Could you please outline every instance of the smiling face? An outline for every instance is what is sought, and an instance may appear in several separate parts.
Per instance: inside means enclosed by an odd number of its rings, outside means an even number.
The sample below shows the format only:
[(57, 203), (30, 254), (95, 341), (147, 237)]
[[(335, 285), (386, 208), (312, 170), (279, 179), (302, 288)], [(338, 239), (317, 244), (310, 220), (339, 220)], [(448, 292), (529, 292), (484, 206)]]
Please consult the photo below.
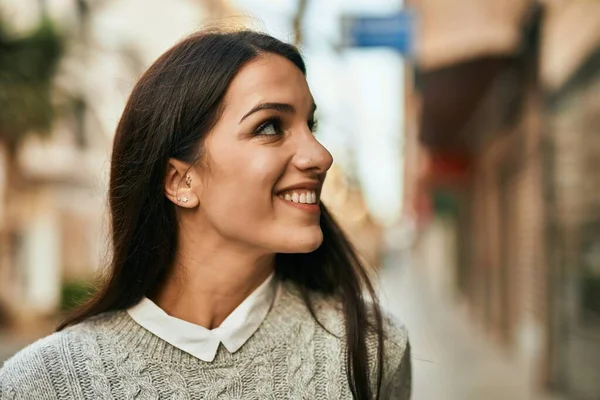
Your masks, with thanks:
[(260, 56), (240, 69), (227, 91), (222, 114), (204, 143), (205, 160), (193, 169), (193, 195), (197, 197), (198, 206), (192, 208), (196, 201), (190, 202), (190, 216), (204, 235), (215, 235), (224, 240), (269, 253), (299, 253), (312, 251), (319, 247), (323, 238), (320, 226), (319, 196), (326, 173), (332, 163), (332, 156), (316, 139), (313, 134), (315, 105), (304, 75), (292, 62), (278, 55), (266, 54)]

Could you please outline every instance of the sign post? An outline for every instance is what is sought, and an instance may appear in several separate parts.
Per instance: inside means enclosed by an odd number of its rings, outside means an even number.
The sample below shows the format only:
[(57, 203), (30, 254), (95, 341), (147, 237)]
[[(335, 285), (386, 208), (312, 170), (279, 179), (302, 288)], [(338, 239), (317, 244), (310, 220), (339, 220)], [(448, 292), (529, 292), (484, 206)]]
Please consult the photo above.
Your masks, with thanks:
[(399, 13), (383, 16), (345, 16), (342, 21), (343, 33), (343, 38), (345, 47), (386, 47), (391, 48), (404, 55), (409, 55), (413, 54), (414, 40), (414, 14), (408, 11), (404, 11)]

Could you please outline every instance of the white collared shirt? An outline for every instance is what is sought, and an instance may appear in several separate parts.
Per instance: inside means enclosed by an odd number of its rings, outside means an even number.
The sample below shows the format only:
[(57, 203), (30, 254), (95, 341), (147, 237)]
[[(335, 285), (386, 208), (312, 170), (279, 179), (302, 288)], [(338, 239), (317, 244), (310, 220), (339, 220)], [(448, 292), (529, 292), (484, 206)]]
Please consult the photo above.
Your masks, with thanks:
[(172, 345), (206, 362), (214, 361), (220, 342), (229, 352), (234, 353), (254, 334), (265, 318), (275, 300), (279, 288), (278, 280), (272, 274), (239, 305), (222, 323), (218, 328), (210, 329), (170, 316), (153, 302), (145, 297), (136, 305), (127, 310), (132, 319), (144, 328)]

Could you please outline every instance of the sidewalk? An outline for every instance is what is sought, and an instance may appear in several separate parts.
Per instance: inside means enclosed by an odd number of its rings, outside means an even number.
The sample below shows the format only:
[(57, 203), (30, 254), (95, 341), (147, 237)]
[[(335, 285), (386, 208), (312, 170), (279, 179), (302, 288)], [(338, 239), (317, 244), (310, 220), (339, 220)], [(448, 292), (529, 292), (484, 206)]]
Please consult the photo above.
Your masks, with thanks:
[(418, 400), (556, 400), (558, 398), (534, 394), (526, 375), (514, 365), (501, 351), (490, 344), (465, 316), (458, 313), (450, 304), (446, 304), (428, 294), (425, 286), (416, 268), (405, 261), (388, 261), (380, 273), (381, 281), (381, 299), (383, 306), (403, 322), (409, 331), (412, 348), (413, 382), (413, 399)]

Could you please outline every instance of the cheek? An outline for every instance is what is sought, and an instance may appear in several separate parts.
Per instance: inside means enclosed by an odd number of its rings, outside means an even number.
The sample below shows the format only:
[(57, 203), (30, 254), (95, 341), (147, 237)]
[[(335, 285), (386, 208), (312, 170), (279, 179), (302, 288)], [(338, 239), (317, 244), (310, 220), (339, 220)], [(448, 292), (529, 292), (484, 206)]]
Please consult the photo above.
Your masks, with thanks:
[(309, 252), (319, 246), (322, 240), (322, 234), (317, 220), (312, 217), (308, 218), (285, 205), (279, 204), (273, 193), (274, 187), (285, 173), (290, 161), (280, 148), (266, 147), (256, 149), (248, 145), (239, 151), (232, 148), (227, 152), (221, 151), (218, 157), (212, 160), (208, 175), (205, 179), (207, 184), (203, 190), (200, 203), (200, 211), (212, 229), (225, 238), (275, 252)]
[(220, 157), (211, 163), (209, 182), (206, 192), (203, 196), (205, 205), (214, 217), (224, 218), (237, 227), (244, 225), (253, 224), (273, 217), (273, 198), (272, 191), (279, 178), (284, 172), (286, 163), (284, 159), (276, 153), (276, 149), (265, 149), (270, 151), (257, 151), (251, 152), (248, 148), (238, 151), (231, 150), (226, 153), (222, 152)]

